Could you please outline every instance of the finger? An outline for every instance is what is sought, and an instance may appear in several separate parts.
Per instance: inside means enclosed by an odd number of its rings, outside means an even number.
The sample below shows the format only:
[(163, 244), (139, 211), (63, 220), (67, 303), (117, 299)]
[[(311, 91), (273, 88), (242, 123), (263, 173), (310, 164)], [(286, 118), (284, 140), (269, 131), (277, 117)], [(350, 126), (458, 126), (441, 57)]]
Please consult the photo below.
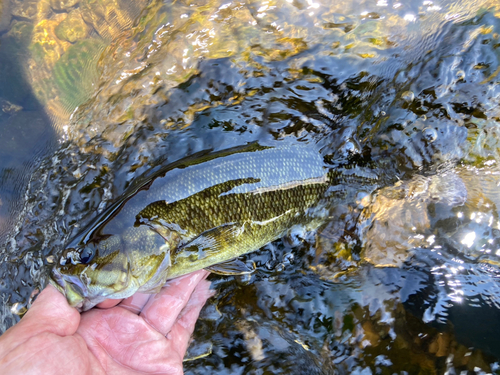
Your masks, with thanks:
[(123, 299), (108, 299), (96, 305), (96, 307), (103, 309), (105, 309), (113, 307), (119, 304)]
[(206, 303), (207, 299), (214, 295), (216, 291), (210, 290), (210, 282), (202, 280), (193, 292), (189, 301), (179, 316), (178, 319), (167, 336), (167, 339), (173, 343), (172, 347), (177, 351), (181, 358), (183, 358), (188, 347), (190, 339), (201, 310)]
[(169, 281), (160, 293), (150, 298), (144, 307), (140, 315), (147, 322), (159, 332), (165, 335), (169, 332), (172, 326), (180, 313), (187, 303), (193, 291), (200, 281), (206, 278), (209, 274), (206, 270), (201, 270)]
[(153, 295), (152, 294), (138, 293), (137, 293), (132, 296), (124, 300), (123, 301), (119, 306), (124, 308), (134, 313), (135, 314), (139, 314), (142, 310), (148, 301)]
[(75, 333), (80, 321), (80, 315), (76, 309), (69, 306), (65, 297), (51, 285), (48, 285), (39, 295), (29, 310), (19, 323), (5, 332), (0, 339), (0, 356), (4, 354), (7, 349), (12, 350), (18, 345), (26, 341), (31, 337), (44, 332), (49, 332), (61, 336), (71, 335)]

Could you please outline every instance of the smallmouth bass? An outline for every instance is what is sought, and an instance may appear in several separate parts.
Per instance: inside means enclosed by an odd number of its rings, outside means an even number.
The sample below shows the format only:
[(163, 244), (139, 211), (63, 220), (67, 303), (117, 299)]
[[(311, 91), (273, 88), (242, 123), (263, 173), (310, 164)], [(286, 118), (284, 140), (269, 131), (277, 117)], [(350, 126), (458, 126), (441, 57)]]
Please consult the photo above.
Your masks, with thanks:
[(70, 305), (84, 311), (107, 299), (127, 298), (137, 292), (157, 293), (167, 280), (204, 268), (217, 272), (240, 273), (253, 271), (239, 261), (227, 262), (261, 247), (283, 236), (295, 225), (306, 226), (311, 229), (323, 223), (327, 215), (327, 190), (338, 181), (339, 173), (327, 168), (321, 156), (313, 145), (296, 144), (267, 147), (254, 144), (214, 153), (201, 153), (169, 165), (136, 180), (125, 193), (99, 215), (67, 245), (59, 262), (52, 270), (49, 282), (66, 295)]

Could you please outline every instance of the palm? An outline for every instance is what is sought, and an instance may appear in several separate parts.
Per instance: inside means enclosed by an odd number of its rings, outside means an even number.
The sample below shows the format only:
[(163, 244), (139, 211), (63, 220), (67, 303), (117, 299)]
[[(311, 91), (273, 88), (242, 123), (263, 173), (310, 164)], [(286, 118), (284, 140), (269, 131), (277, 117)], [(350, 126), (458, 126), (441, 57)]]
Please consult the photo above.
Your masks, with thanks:
[[(2, 373), (30, 372), (30, 363), (35, 364), (34, 368), (41, 373), (82, 374), (86, 373), (135, 374), (141, 373), (182, 374), (182, 360), (195, 323), (202, 306), (210, 294), (207, 283), (197, 284), (207, 276), (206, 271), (200, 271), (172, 281), (157, 295), (153, 296), (138, 294), (121, 302), (118, 306), (106, 309), (93, 309), (80, 315), (66, 304), (61, 295), (54, 288), (43, 292), (24, 319), (0, 338), (0, 367)], [(35, 357), (31, 362), (19, 361), (19, 357)], [(49, 305), (44, 309), (40, 308), (41, 304)], [(52, 304), (48, 301), (50, 296)]]

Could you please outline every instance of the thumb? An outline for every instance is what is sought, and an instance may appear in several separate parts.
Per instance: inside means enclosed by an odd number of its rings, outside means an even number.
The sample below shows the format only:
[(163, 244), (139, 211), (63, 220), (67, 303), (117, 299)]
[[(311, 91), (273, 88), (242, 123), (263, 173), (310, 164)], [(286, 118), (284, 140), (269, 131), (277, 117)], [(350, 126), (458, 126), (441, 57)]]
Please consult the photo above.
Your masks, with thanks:
[[(18, 324), (6, 331), (4, 335), (0, 338), (0, 348), (7, 348), (11, 348), (20, 344), (32, 337), (41, 333), (48, 332), (61, 336), (71, 335), (75, 333), (80, 323), (80, 315), (76, 309), (69, 306), (64, 296), (52, 286), (48, 285), (40, 294), (29, 310)], [(0, 356), (2, 351), (0, 349)]]
[(71, 335), (75, 333), (78, 327), (80, 320), (80, 316), (79, 312), (68, 304), (66, 298), (59, 291), (49, 284), (40, 294), (19, 324), (25, 325), (23, 327), (38, 330), (38, 333), (43, 332), (50, 332), (62, 336)]

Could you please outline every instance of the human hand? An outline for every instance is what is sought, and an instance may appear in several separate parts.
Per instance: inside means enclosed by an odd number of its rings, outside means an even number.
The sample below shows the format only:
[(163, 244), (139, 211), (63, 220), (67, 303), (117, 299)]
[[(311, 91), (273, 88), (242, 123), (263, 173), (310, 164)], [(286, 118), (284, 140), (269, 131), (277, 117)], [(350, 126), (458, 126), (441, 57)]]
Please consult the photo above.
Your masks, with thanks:
[(158, 295), (138, 294), (122, 301), (108, 300), (98, 306), (103, 307), (116, 306), (105, 309), (95, 308), (81, 314), (75, 309), (69, 306), (64, 296), (49, 284), (40, 294), (30, 309), (18, 324), (8, 330), (0, 338), (0, 374), (61, 374), (65, 375), (80, 374), (183, 374), (182, 361), (197, 319), (203, 306), (212, 293), (209, 289), (210, 283), (204, 280), (208, 275), (207, 271), (201, 270), (185, 276), (169, 281)]

